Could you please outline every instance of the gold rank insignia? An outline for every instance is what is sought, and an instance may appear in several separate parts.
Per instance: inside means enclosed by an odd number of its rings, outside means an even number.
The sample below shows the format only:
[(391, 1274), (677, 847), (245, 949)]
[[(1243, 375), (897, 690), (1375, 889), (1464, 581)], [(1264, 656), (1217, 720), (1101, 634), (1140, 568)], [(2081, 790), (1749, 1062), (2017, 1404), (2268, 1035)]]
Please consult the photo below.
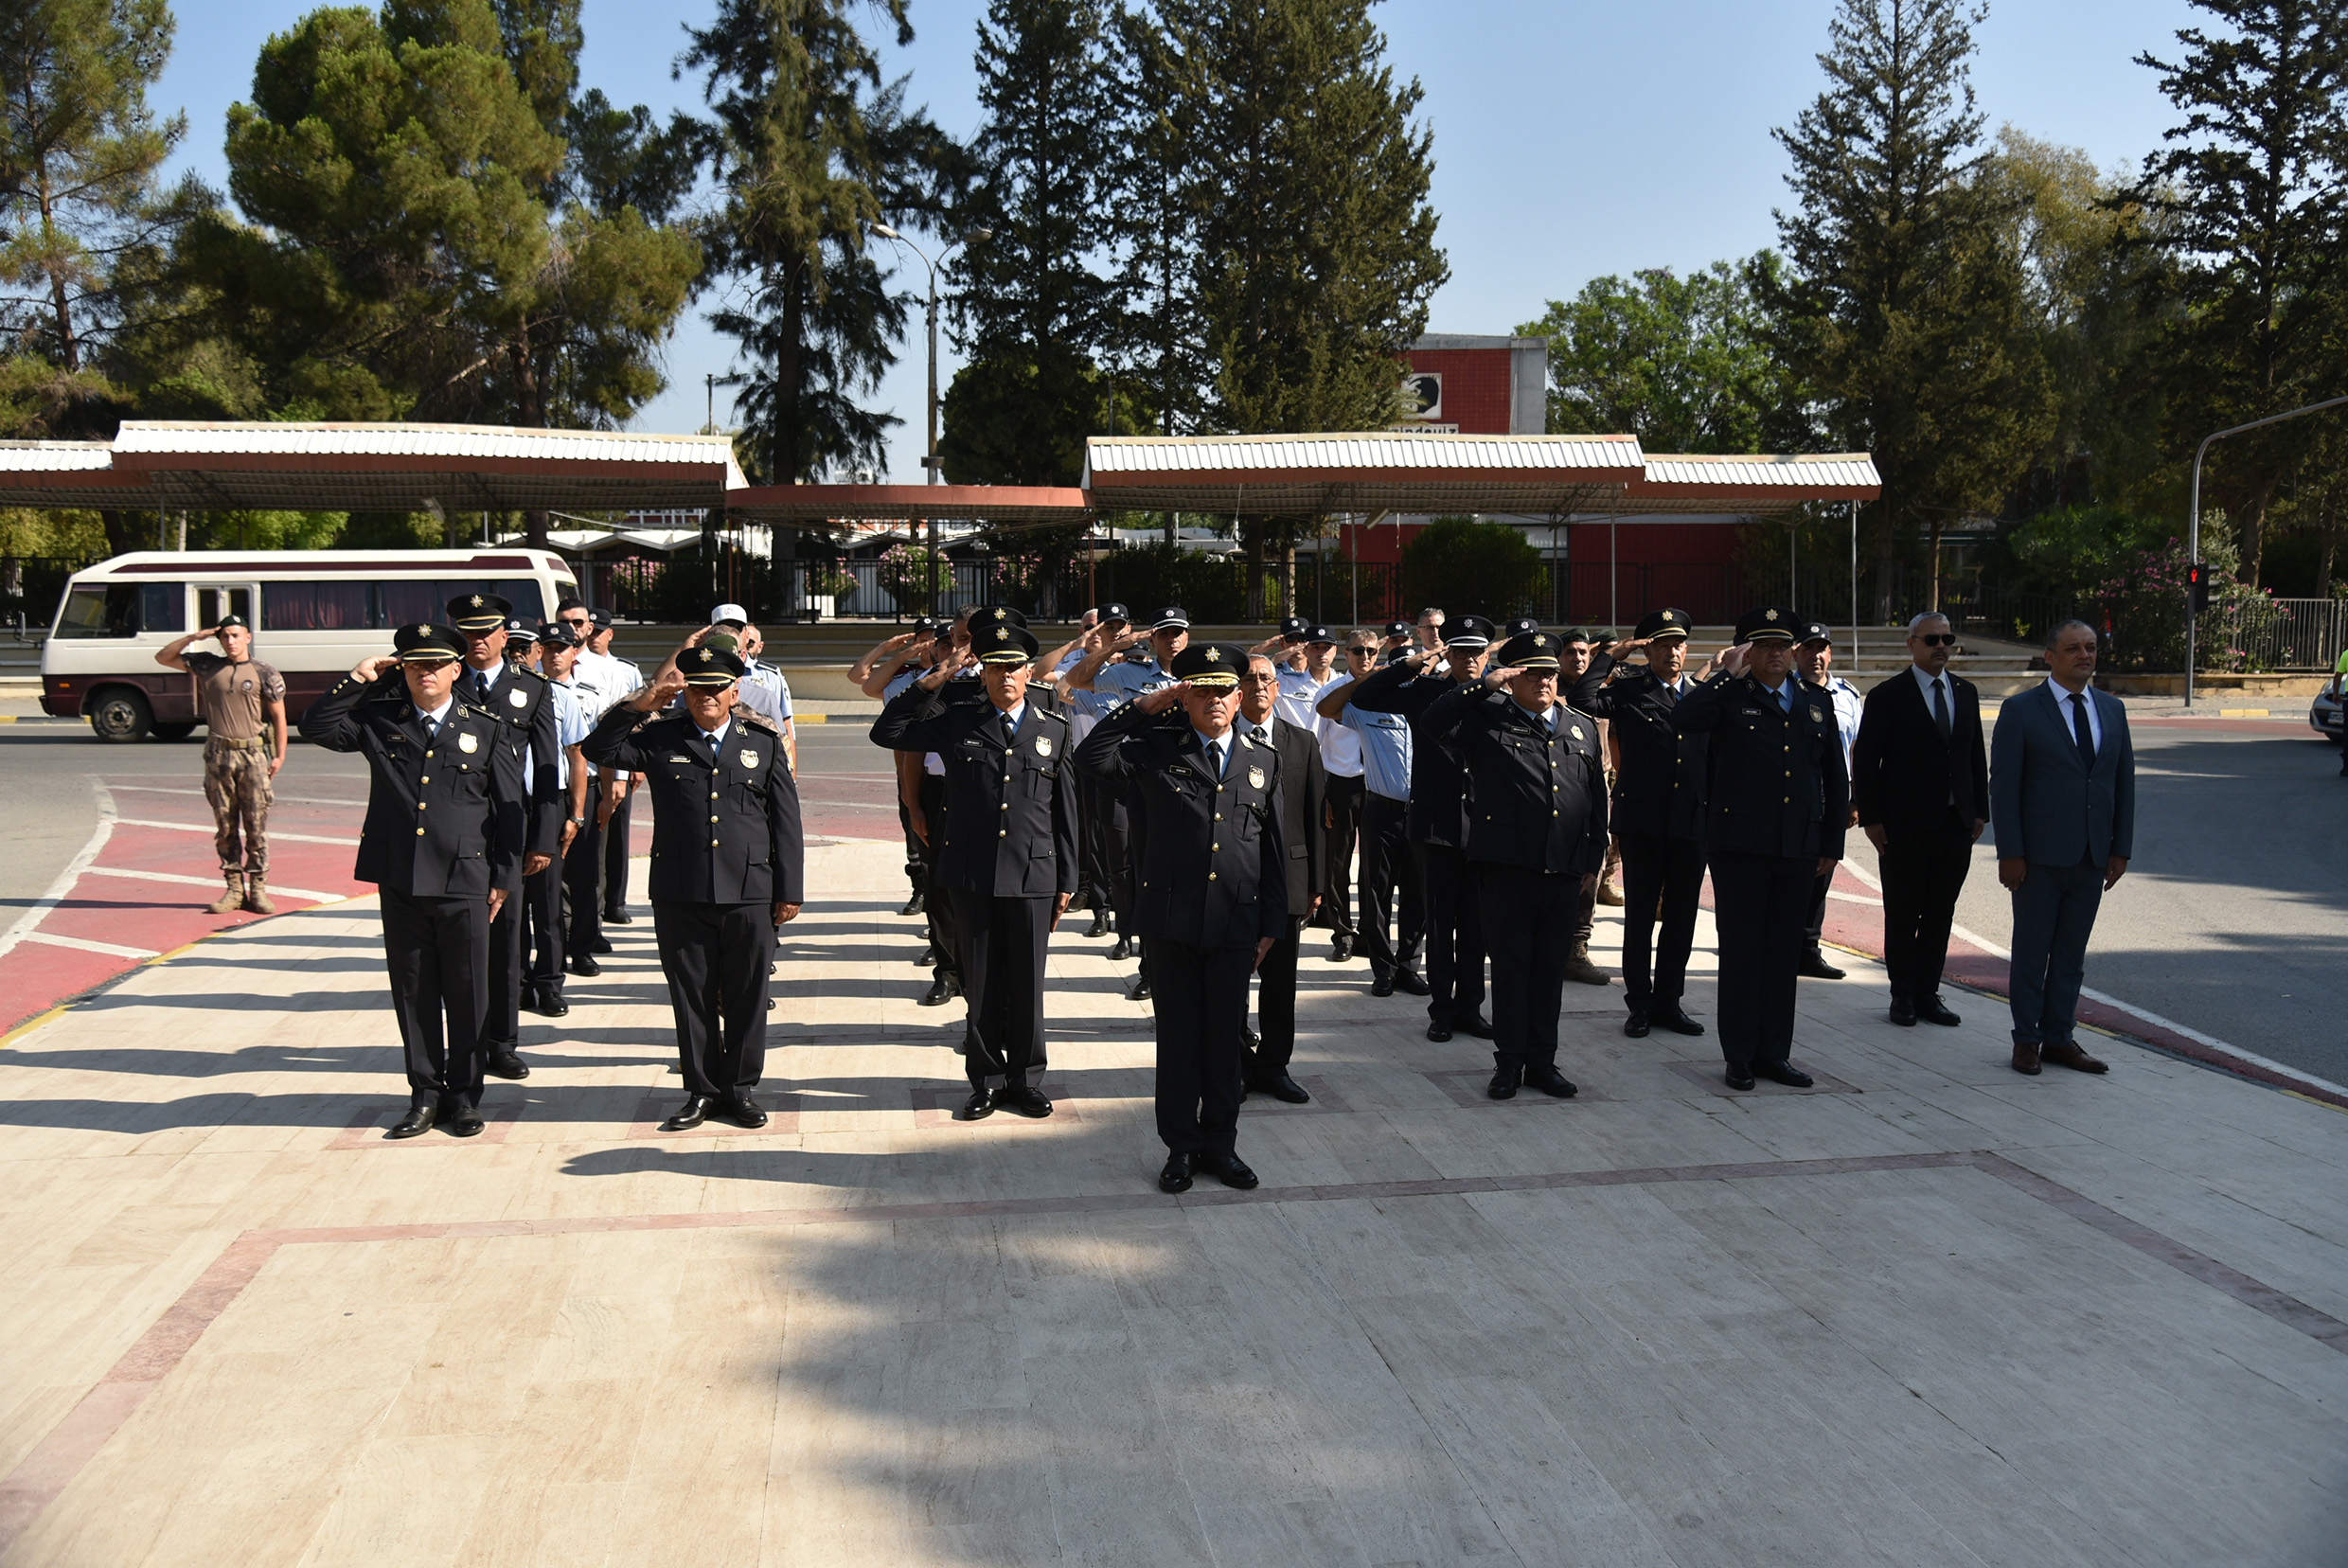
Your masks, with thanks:
[(994, 619), (1000, 622), (1007, 620), (1007, 613), (1005, 609), (997, 608), (993, 613)]
[(760, 755), (754, 749), (745, 747), (738, 754), (741, 765), (748, 769), (755, 769), (760, 765)]
[(1537, 649), (1545, 649), (1547, 642), (1544, 635), (1536, 635), (1533, 640), (1533, 646)]
[(1251, 767), (1248, 772), (1248, 777), (1251, 787), (1260, 790), (1265, 787), (1267, 779), (1264, 770), (1259, 767)]
[(1005, 642), (1009, 641), (1007, 627), (998, 627), (995, 633), (995, 637), (998, 642)]
[(1051, 757), (1054, 749), (1052, 739), (1047, 736), (1039, 735), (1035, 739), (1035, 746), (1036, 754), (1041, 757)]
[(1765, 612), (1765, 617), (1768, 621), (1775, 622), (1779, 617), (1777, 613), (1773, 608)]
[(460, 733), (457, 738), (458, 746), (461, 751), (470, 754), (476, 752), (479, 746), (479, 742), (476, 737), (470, 733)]
[(476, 594), (469, 598), (470, 606), (475, 608), (483, 607), (484, 603), (482, 597)]
[(1205, 651), (1204, 657), (1207, 663), (1219, 663), (1220, 657), (1219, 648), (1210, 646)]

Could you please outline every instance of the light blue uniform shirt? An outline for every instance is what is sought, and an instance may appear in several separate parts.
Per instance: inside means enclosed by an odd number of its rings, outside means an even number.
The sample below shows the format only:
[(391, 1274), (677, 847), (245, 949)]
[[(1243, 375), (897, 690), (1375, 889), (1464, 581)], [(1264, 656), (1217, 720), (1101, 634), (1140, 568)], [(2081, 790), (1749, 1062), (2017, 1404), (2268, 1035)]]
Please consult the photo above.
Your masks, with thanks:
[(593, 710), (592, 698), (571, 682), (550, 682), (550, 699), (554, 705), (557, 740), (558, 788), (567, 790), (568, 748), (581, 743), (592, 731), (600, 713)]
[(1134, 699), (1177, 683), (1152, 661), (1126, 662), (1105, 666), (1095, 675), (1093, 682), (1096, 694), (1112, 697), (1116, 700), (1104, 707), (1100, 717)]
[(793, 717), (793, 706), (787, 683), (779, 670), (761, 662), (753, 661), (738, 684), (740, 699), (751, 710), (766, 718), (779, 728)]
[(1361, 757), (1367, 790), (1394, 801), (1408, 803), (1413, 754), (1413, 737), (1407, 718), (1401, 714), (1366, 712), (1348, 703), (1343, 709), (1342, 723), (1360, 738)]
[(1277, 681), (1274, 706), (1279, 716), (1297, 727), (1309, 730), (1317, 729), (1314, 706), (1324, 684), (1306, 671), (1276, 663)]

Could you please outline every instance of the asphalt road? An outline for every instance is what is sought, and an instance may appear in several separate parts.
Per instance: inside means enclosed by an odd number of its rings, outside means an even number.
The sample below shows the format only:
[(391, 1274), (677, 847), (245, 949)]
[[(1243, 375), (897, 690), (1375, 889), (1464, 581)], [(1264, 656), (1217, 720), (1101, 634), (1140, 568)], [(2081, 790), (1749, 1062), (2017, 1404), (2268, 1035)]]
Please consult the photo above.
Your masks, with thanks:
[[(2348, 947), (2348, 788), (2334, 746), (2288, 724), (2213, 720), (2187, 727), (2150, 720), (2133, 724), (2140, 767), (2140, 822), (2134, 868), (2106, 899), (2090, 955), (2089, 986), (2240, 1047), (2348, 1084), (2348, 1026), (2342, 1025), (2340, 972)], [(19, 723), (0, 727), (0, 799), (8, 853), (0, 858), (0, 923), (39, 895), (87, 838), (98, 817), (89, 775), (198, 777), (200, 748), (191, 742), (103, 746), (80, 726)], [(844, 722), (801, 727), (801, 757), (811, 835), (886, 838), (897, 833), (886, 759), (864, 739), (864, 722), (843, 716)], [(1985, 840), (1960, 904), (1959, 923), (2002, 947), (2010, 940), (2010, 915)], [(297, 745), (278, 787), (291, 794), (305, 776), (355, 777), (363, 771), (353, 759)], [(1855, 835), (1855, 860), (1874, 871), (1872, 851)]]

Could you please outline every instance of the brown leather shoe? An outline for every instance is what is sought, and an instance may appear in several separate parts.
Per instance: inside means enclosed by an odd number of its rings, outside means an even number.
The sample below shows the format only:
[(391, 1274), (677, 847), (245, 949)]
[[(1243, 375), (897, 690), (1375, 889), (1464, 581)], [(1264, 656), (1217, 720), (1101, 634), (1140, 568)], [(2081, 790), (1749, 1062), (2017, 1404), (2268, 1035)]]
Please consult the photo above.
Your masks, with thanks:
[(2090, 1074), (2104, 1074), (2108, 1072), (2108, 1064), (2089, 1055), (2073, 1042), (2044, 1046), (2039, 1054), (2044, 1061)]
[(2037, 1076), (2041, 1071), (2041, 1049), (2037, 1042), (2017, 1042), (2013, 1046), (2012, 1066), (2016, 1072), (2030, 1076)]

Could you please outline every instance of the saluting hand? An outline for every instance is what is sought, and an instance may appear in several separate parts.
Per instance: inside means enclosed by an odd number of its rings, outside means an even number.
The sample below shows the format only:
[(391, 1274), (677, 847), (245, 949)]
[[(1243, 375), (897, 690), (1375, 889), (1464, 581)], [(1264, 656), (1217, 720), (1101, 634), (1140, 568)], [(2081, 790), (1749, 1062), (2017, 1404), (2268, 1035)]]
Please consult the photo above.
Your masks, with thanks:
[(637, 712), (650, 713), (664, 706), (685, 689), (686, 682), (681, 673), (672, 667), (660, 672), (652, 685), (640, 693), (631, 704)]
[(377, 679), (384, 669), (398, 662), (396, 655), (374, 655), (362, 660), (350, 672), (352, 679), (362, 682), (371, 682)]
[(1139, 711), (1146, 715), (1160, 713), (1177, 704), (1189, 687), (1189, 682), (1179, 682), (1153, 690), (1135, 700), (1133, 705)]
[(1716, 670), (1734, 676), (1744, 674), (1752, 657), (1750, 645), (1738, 644), (1719, 651), (1706, 666), (1707, 673)]

